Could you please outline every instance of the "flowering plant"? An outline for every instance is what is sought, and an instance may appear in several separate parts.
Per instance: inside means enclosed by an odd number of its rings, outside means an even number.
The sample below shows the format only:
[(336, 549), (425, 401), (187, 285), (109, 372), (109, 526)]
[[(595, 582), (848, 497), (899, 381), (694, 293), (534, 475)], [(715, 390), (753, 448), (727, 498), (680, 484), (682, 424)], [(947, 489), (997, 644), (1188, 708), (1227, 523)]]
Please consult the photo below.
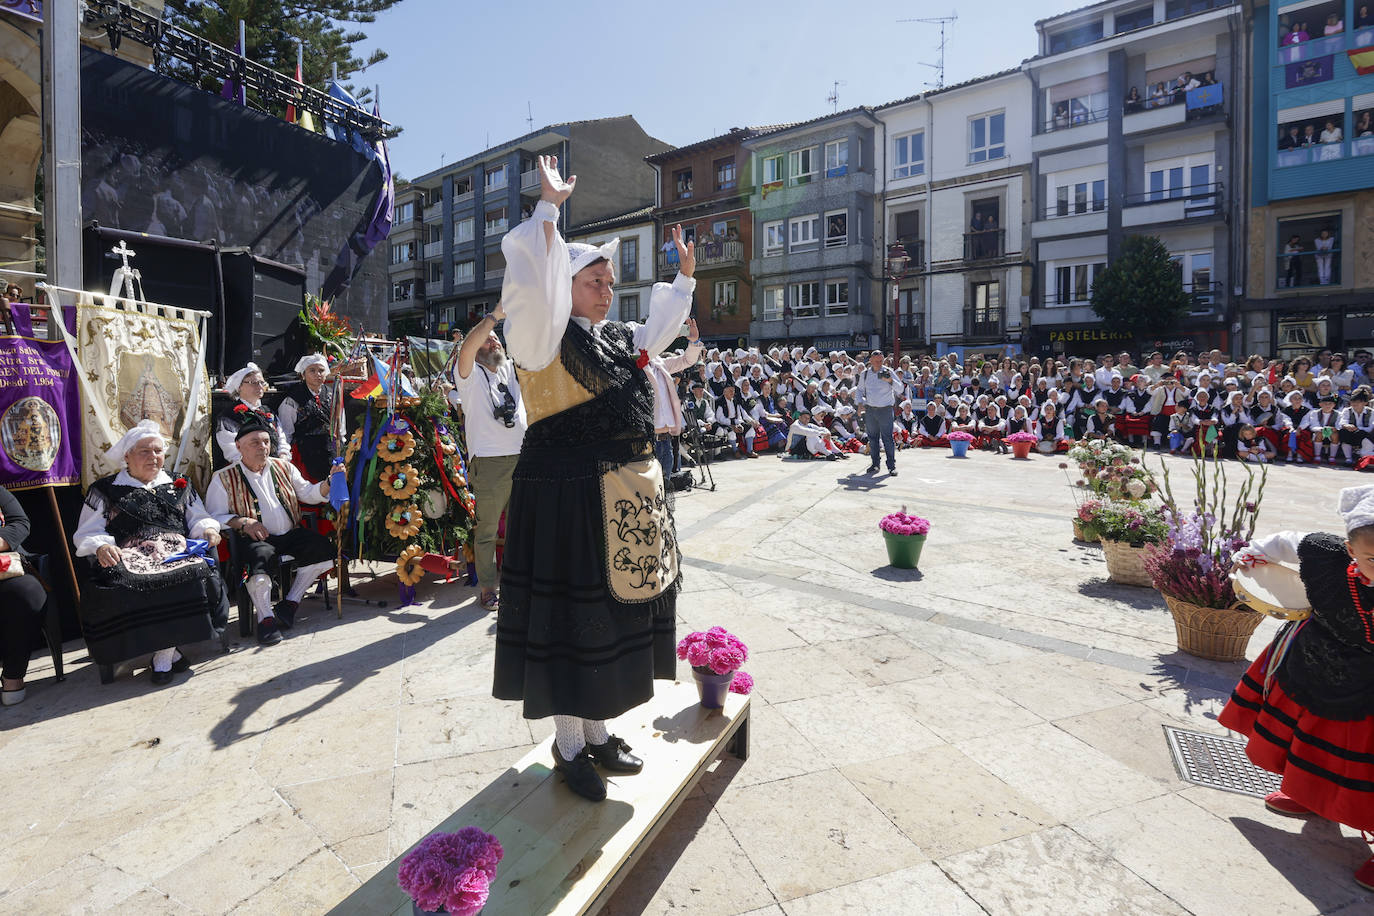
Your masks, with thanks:
[(247, 414), (251, 409), (244, 403), (241, 402), (233, 407), (233, 412), (239, 414)]
[(428, 836), (403, 858), (398, 870), (398, 884), (423, 912), (435, 912), (441, 909), (451, 914), (475, 916), (487, 902), (489, 889), (504, 851), (498, 839), (474, 826), (467, 826), (455, 833), (435, 833)]
[(900, 511), (884, 516), (879, 524), (882, 531), (898, 535), (927, 535), (931, 526), (930, 520), (914, 515), (908, 515), (904, 504)]
[(1075, 484), (1113, 500), (1138, 500), (1146, 498), (1160, 489), (1152, 472), (1145, 467), (1141, 458), (1133, 455), (1132, 450), (1119, 443), (1103, 440), (1085, 440), (1077, 443), (1066, 455), (1077, 463), (1081, 475)]
[(1089, 498), (1078, 504), (1076, 514), (1079, 520), (1084, 523), (1091, 524), (1095, 522), (1097, 514), (1102, 508), (1104, 504), (1103, 500)]
[(971, 442), (975, 437), (967, 432), (961, 431), (950, 432), (946, 437), (948, 441), (958, 441)]
[(738, 670), (748, 659), (748, 648), (743, 642), (723, 628), (716, 626), (704, 632), (699, 631), (688, 634), (677, 644), (677, 657), (686, 661), (701, 674), (725, 675), (733, 672), (735, 676), (731, 683), (731, 692), (748, 694), (754, 685), (752, 677)]
[(1007, 444), (1016, 443), (1034, 443), (1038, 441), (1038, 437), (1032, 433), (1021, 431), (1005, 436), (1003, 440)]
[(311, 294), (306, 294), (306, 307), (300, 312), (299, 317), (308, 338), (329, 357), (341, 359), (347, 358), (348, 344), (355, 334), (351, 325), (346, 317), (332, 309), (331, 303)]
[(1126, 542), (1135, 547), (1162, 542), (1170, 531), (1162, 507), (1142, 504), (1132, 501), (1109, 501), (1099, 505), (1091, 520), (1100, 537), (1106, 540)]
[(1231, 608), (1236, 605), (1236, 597), (1229, 575), (1235, 556), (1252, 538), (1267, 476), (1267, 468), (1262, 468), (1258, 480), (1248, 465), (1243, 465), (1246, 476), (1233, 500), (1228, 501), (1228, 489), (1224, 465), (1214, 452), (1210, 459), (1195, 457), (1193, 467), (1195, 490), (1191, 512), (1180, 507), (1171, 489), (1167, 465), (1164, 469), (1166, 539), (1145, 553), (1144, 564), (1155, 588), (1173, 598), (1204, 607)]

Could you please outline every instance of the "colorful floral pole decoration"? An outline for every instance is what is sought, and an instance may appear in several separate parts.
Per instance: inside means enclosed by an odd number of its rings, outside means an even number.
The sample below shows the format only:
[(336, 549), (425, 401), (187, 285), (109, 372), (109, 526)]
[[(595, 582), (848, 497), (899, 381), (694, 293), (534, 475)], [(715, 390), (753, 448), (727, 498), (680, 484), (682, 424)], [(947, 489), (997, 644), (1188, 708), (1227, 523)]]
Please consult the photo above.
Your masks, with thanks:
[(399, 540), (408, 540), (418, 535), (422, 522), (422, 515), (413, 505), (399, 506), (389, 513), (386, 520), (386, 528), (391, 535)]
[(416, 443), (414, 435), (408, 431), (389, 433), (382, 437), (379, 448), (379, 455), (388, 462), (399, 462), (408, 460), (415, 453)]
[(395, 500), (401, 501), (412, 499), (420, 484), (420, 474), (412, 465), (408, 464), (401, 465), (391, 464), (379, 476), (379, 485), (383, 493)]

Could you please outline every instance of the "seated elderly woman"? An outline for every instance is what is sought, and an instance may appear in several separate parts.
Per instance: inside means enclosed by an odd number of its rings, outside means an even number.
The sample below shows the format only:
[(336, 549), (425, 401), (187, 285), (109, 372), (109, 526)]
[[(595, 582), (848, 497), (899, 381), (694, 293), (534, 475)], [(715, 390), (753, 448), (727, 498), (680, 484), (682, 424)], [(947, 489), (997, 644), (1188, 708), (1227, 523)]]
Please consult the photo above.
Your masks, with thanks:
[[(3, 688), (0, 692), (0, 704), (11, 706), (22, 702), (26, 693), (24, 681), (31, 654), (32, 637), (37, 619), (45, 603), (45, 590), (36, 576), (11, 569), (8, 564), (0, 574), (8, 577), (0, 580), (0, 649), (3, 653)], [(4, 488), (0, 486), (0, 553), (17, 553), (22, 557), (26, 555), (23, 544), (30, 530), (30, 522), (18, 500)]]
[(172, 479), (163, 469), (167, 445), (155, 422), (146, 419), (127, 432), (107, 453), (107, 457), (125, 462), (125, 469), (91, 484), (73, 539), (78, 557), (90, 558), (92, 577), (82, 588), (81, 620), (90, 657), (102, 666), (151, 652), (152, 684), (161, 686), (171, 682), (173, 674), (190, 670), (190, 660), (175, 647), (216, 637), (227, 623), (228, 603), (219, 575), (188, 544), (188, 538), (206, 541), (211, 549), (220, 542), (220, 527), (184, 478)]
[(271, 434), (271, 454), (287, 460), (291, 459), (290, 439), (285, 433), (278, 418), (262, 401), (267, 385), (264, 375), (255, 363), (249, 362), (246, 366), (232, 374), (226, 382), (225, 389), (237, 397), (232, 406), (219, 417), (215, 426), (215, 439), (224, 457), (225, 464), (231, 464), (240, 458), (236, 437), (240, 426), (252, 417), (257, 416), (269, 427)]

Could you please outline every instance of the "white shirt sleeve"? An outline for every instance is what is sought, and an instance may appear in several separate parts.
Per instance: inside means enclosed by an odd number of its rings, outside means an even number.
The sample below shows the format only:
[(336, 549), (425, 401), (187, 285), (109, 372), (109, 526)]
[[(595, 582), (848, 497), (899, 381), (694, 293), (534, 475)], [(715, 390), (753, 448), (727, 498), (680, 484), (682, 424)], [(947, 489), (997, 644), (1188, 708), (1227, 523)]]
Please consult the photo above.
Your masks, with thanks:
[(678, 273), (672, 283), (655, 283), (650, 294), (649, 313), (646, 323), (639, 325), (632, 323), (634, 346), (647, 352), (651, 357), (657, 356), (680, 335), (681, 326), (690, 312), (696, 280)]
[(687, 349), (683, 354), (673, 357), (665, 357), (662, 361), (665, 371), (670, 375), (680, 372), (696, 364), (703, 349), (703, 345), (699, 342), (689, 345)]
[(1303, 532), (1286, 530), (1252, 540), (1247, 547), (1241, 549), (1260, 554), (1269, 561), (1294, 565), (1299, 563), (1298, 546), (1305, 536)]
[(557, 224), (559, 210), (551, 203), (540, 200), (531, 216), (505, 235), (501, 244), (506, 263), (501, 302), (506, 314), (504, 333), (508, 352), (519, 366), (530, 371), (546, 368), (556, 356), (572, 311), (571, 284), (571, 266), (565, 241), (556, 230), (551, 243), (547, 242), (543, 226), (547, 222)]
[(107, 533), (104, 512), (83, 504), (77, 527), (72, 537), (76, 550), (76, 555), (82, 557), (94, 555), (99, 547), (106, 545), (115, 546), (115, 539)]
[(324, 482), (314, 483), (307, 482), (294, 465), (288, 464), (287, 470), (291, 484), (299, 502), (313, 504), (323, 503), (326, 498), (320, 492)]
[(235, 515), (229, 508), (227, 492), (222, 482), (220, 472), (213, 475), (206, 497), (206, 504), (207, 512), (218, 522), (225, 527)]
[(215, 439), (219, 446), (224, 457), (227, 462), (232, 463), (238, 460), (240, 455), (236, 445), (235, 432), (228, 430), (220, 429), (215, 432)]
[(209, 532), (218, 532), (221, 527), (220, 522), (209, 513), (205, 505), (196, 493), (192, 492), (188, 495), (185, 515), (188, 537), (195, 539), (204, 539)]

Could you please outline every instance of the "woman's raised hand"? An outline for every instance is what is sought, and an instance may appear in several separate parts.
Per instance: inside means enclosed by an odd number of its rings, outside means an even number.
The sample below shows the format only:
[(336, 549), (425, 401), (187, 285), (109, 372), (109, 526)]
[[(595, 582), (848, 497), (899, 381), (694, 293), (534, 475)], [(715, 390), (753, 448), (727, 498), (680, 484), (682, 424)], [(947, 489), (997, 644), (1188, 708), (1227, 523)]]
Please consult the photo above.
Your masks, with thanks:
[(538, 159), (538, 168), (540, 173), (541, 187), (541, 200), (547, 201), (559, 207), (572, 193), (575, 187), (576, 176), (570, 176), (565, 182), (557, 170), (558, 157), (540, 155)]
[(679, 258), (679, 271), (685, 277), (691, 278), (694, 274), (695, 266), (694, 242), (683, 242), (683, 231), (680, 224), (673, 227), (672, 232), (672, 240), (677, 250)]

